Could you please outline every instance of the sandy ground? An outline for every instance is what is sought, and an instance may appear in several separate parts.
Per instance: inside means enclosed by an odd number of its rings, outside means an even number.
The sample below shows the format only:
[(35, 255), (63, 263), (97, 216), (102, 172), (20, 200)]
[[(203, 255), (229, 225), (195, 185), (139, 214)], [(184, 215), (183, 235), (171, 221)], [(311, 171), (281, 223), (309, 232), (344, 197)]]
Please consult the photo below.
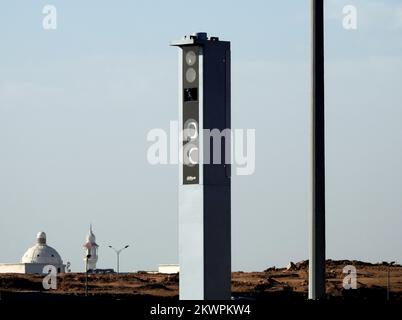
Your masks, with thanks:
[[(373, 299), (386, 301), (387, 297), (387, 283), (388, 271), (390, 271), (390, 299), (402, 302), (402, 265), (389, 266), (385, 263), (377, 264), (372, 264), (355, 261), (328, 261), (327, 263), (327, 293), (329, 299), (361, 299), (366, 300)], [(274, 298), (281, 300), (305, 300), (307, 296), (308, 284), (308, 262), (304, 261), (294, 264), (289, 268), (269, 268), (262, 272), (232, 272), (232, 296), (237, 297), (246, 297), (255, 299)], [(152, 274), (141, 272), (126, 274), (107, 274), (101, 275), (89, 274), (89, 296), (112, 296), (131, 297), (145, 296), (161, 298), (178, 298), (179, 275)], [(44, 292), (61, 295), (85, 295), (85, 274), (79, 273), (59, 274), (56, 290), (44, 290), (42, 284), (43, 276), (33, 275), (0, 274), (0, 293), (4, 295), (11, 292), (20, 294), (38, 292)], [(343, 284), (344, 275), (343, 268), (348, 265), (354, 265), (357, 270), (357, 290), (343, 290)]]

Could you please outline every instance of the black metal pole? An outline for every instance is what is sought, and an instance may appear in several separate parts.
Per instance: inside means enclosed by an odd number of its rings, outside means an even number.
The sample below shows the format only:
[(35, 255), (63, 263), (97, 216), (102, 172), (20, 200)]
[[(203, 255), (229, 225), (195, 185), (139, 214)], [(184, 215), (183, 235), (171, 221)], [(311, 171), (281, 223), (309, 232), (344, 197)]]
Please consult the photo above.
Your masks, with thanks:
[(119, 274), (119, 257), (120, 253), (118, 250), (117, 255), (117, 274)]
[(86, 258), (86, 270), (85, 285), (85, 296), (88, 296), (88, 255)]
[(325, 156), (324, 97), (324, 0), (311, 0), (312, 28), (312, 115), (312, 204), (311, 227), (310, 259), (309, 268), (309, 299), (322, 299), (325, 295)]
[(388, 266), (387, 277), (387, 301), (391, 300), (390, 299), (390, 266)]
[(391, 278), (390, 280), (391, 274), (390, 275), (391, 271), (391, 268), (396, 262), (397, 261), (393, 261), (389, 263), (387, 273), (387, 301), (390, 301), (391, 282)]

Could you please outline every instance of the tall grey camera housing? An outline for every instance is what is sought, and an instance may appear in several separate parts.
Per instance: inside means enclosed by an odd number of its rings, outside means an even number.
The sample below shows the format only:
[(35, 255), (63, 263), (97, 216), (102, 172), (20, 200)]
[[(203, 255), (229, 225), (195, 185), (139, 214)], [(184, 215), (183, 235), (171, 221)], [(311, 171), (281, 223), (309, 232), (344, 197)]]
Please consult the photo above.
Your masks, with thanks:
[[(231, 128), (230, 71), (230, 41), (221, 41), (216, 37), (208, 37), (206, 33), (196, 33), (170, 44), (180, 48), (179, 55), (179, 126), (183, 131), (180, 137), (180, 155), (181, 161), (179, 173), (179, 253), (180, 275), (180, 300), (223, 300), (231, 298), (231, 189), (230, 166), (230, 134), (220, 140), (220, 156), (213, 147), (213, 139), (206, 133), (206, 129), (222, 132)], [(221, 161), (212, 161), (219, 156)]]

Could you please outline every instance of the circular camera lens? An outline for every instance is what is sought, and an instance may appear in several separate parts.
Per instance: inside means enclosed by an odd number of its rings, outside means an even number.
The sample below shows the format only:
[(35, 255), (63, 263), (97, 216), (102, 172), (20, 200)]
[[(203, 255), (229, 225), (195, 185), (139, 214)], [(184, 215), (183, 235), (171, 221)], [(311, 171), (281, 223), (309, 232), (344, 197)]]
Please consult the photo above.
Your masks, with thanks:
[(196, 77), (196, 72), (194, 68), (189, 68), (186, 72), (186, 80), (191, 83), (195, 81)]
[(199, 154), (198, 147), (192, 144), (187, 144), (184, 148), (184, 154), (183, 161), (186, 166), (192, 167), (198, 164), (199, 158), (198, 160)]
[(198, 148), (196, 147), (192, 147), (188, 152), (188, 157), (189, 163), (190, 165), (194, 165), (198, 164)]
[(194, 65), (196, 61), (196, 53), (195, 55), (194, 51), (191, 51), (187, 52), (185, 59), (187, 64), (190, 66)]
[(198, 138), (198, 126), (197, 122), (193, 119), (190, 119), (186, 121), (184, 125), (183, 136), (183, 140), (186, 141), (194, 140)]

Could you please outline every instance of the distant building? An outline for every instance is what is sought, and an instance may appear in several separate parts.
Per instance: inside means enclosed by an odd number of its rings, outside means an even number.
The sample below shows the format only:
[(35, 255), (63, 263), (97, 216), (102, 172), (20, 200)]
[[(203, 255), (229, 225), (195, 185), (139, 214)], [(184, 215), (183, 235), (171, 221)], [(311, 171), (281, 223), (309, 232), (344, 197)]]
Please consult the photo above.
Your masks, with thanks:
[(89, 232), (86, 237), (86, 240), (83, 246), (85, 250), (85, 255), (84, 259), (85, 265), (85, 270), (95, 270), (96, 268), (96, 264), (98, 260), (98, 245), (96, 242), (96, 238), (92, 230), (92, 225), (90, 225), (90, 229)]
[(158, 268), (158, 273), (167, 274), (174, 274), (179, 273), (179, 271), (180, 269), (178, 264), (160, 264)]
[(53, 248), (47, 245), (46, 240), (46, 234), (43, 232), (39, 232), (37, 235), (37, 243), (26, 251), (21, 260), (21, 263), (9, 264), (0, 264), (0, 273), (12, 273), (35, 274), (43, 274), (43, 268), (48, 265), (52, 265), (56, 268), (58, 273), (65, 273), (65, 266), (59, 253)]

